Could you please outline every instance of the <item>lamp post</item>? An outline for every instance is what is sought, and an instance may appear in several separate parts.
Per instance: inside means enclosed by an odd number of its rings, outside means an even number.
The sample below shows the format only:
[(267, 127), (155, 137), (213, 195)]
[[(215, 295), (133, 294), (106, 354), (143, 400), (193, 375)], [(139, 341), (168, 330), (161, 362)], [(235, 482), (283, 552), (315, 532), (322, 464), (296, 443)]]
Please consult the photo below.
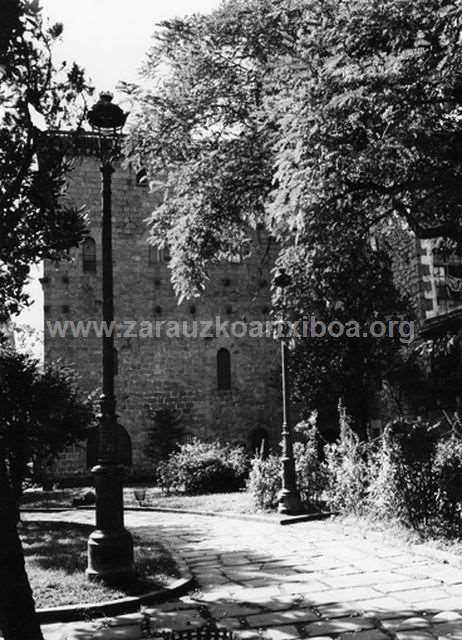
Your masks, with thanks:
[[(291, 515), (301, 513), (302, 507), (296, 484), (296, 479), (295, 464), (293, 452), (293, 439), (290, 418), (288, 358), (289, 354), (288, 341), (283, 325), (281, 335), (281, 368), (282, 390), (282, 410), (283, 414), (282, 431), (282, 445), (281, 468), (282, 488), (278, 497), (278, 509), (279, 513)], [(286, 273), (284, 269), (280, 269), (274, 280), (275, 286), (281, 289), (283, 294), (283, 306), (285, 307), (286, 298), (285, 293), (285, 288), (291, 284), (291, 277)]]
[[(98, 464), (91, 470), (94, 476), (96, 496), (96, 528), (91, 534), (88, 541), (88, 559), (87, 576), (91, 579), (100, 579), (111, 582), (126, 579), (133, 572), (133, 544), (131, 536), (124, 526), (123, 499), (123, 467), (119, 464), (118, 431), (114, 388), (115, 362), (114, 340), (112, 332), (103, 332), (102, 346), (103, 390), (99, 420)], [(120, 107), (112, 103), (112, 94), (101, 92), (99, 101), (89, 111), (88, 120), (98, 138), (102, 180), (102, 281), (103, 321), (106, 327), (112, 327), (114, 318), (112, 244), (111, 180), (114, 169), (112, 163), (120, 149), (120, 135), (127, 116)]]

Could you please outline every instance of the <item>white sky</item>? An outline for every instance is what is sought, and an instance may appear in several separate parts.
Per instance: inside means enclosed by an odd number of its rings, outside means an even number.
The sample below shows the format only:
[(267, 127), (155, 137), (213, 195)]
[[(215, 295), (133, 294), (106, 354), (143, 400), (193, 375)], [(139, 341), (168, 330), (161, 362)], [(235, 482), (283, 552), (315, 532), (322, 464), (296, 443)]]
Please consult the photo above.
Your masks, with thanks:
[(63, 42), (56, 50), (58, 59), (74, 60), (86, 69), (98, 92), (102, 90), (113, 90), (119, 80), (134, 81), (145, 54), (149, 47), (156, 24), (164, 19), (179, 17), (196, 12), (207, 13), (219, 6), (219, 0), (134, 0), (130, 2), (119, 0), (41, 0), (44, 16), (48, 16), (53, 22), (62, 22), (64, 26)]
[[(44, 17), (48, 17), (52, 23), (62, 22), (64, 26), (62, 41), (54, 46), (54, 59), (57, 64), (64, 59), (69, 63), (74, 61), (84, 68), (91, 79), (98, 93), (102, 90), (108, 90), (113, 92), (119, 81), (133, 82), (137, 80), (138, 72), (150, 43), (156, 24), (163, 19), (178, 17), (193, 13), (208, 13), (219, 6), (221, 0), (134, 0), (130, 2), (117, 0), (41, 0)], [(37, 270), (34, 269), (29, 289), (34, 300), (34, 304), (19, 315), (18, 322), (30, 325), (39, 330), (43, 330), (43, 300), (40, 285), (37, 280)]]

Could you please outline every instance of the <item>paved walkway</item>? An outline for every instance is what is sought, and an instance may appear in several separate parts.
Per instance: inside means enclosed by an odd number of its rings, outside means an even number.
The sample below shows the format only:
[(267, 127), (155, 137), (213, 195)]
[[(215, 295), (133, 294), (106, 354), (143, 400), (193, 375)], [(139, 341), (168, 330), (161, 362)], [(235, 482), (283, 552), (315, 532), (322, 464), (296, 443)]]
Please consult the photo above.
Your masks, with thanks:
[[(277, 640), (296, 638), (358, 640), (427, 640), (431, 638), (462, 640), (462, 569), (413, 554), (402, 545), (398, 548), (343, 533), (339, 527), (328, 522), (301, 523), (289, 526), (171, 513), (129, 512), (126, 519), (128, 528), (155, 527), (184, 557), (200, 586), (198, 590), (177, 600), (146, 609), (143, 614), (131, 614), (107, 620), (43, 626), (46, 640), (135, 640), (154, 637), (160, 629), (182, 630), (203, 625), (207, 622), (233, 630), (243, 640), (262, 637)], [(67, 519), (82, 522), (93, 522), (93, 513), (83, 512), (49, 515), (47, 519)], [(33, 519), (46, 519), (34, 514)]]

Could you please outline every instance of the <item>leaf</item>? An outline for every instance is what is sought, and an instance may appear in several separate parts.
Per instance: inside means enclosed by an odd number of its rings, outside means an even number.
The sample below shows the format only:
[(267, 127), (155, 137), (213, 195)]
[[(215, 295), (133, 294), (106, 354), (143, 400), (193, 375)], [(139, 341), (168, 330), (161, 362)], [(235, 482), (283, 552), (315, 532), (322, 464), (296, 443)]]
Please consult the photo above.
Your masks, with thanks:
[(40, 131), (44, 131), (48, 130), (48, 126), (45, 118), (32, 104), (28, 103), (28, 110), (30, 119), (33, 126)]
[(27, 2), (26, 3), (26, 10), (31, 13), (36, 14), (37, 14), (42, 11), (42, 7), (40, 5), (40, 1), (38, 0), (31, 0)]
[(48, 31), (51, 38), (53, 39), (57, 39), (63, 32), (63, 24), (58, 22), (51, 26)]
[(344, 54), (342, 53), (331, 57), (327, 59), (324, 64), (325, 68), (330, 71), (334, 70), (343, 59), (344, 58)]
[(438, 10), (437, 15), (442, 18), (446, 18), (449, 14), (456, 13), (457, 9), (454, 5), (449, 5), (443, 7)]

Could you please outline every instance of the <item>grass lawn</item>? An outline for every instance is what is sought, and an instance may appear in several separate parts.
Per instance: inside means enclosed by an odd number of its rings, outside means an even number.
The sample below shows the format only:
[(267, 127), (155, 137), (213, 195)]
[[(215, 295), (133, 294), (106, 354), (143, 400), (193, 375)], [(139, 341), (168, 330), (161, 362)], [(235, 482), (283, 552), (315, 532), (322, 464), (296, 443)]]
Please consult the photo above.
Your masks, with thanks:
[[(223, 512), (230, 512), (250, 514), (256, 512), (252, 502), (252, 498), (250, 494), (244, 491), (225, 493), (207, 494), (195, 496), (179, 495), (166, 496), (148, 489), (145, 498), (141, 504), (145, 506), (164, 508), (186, 509), (198, 511)], [(138, 493), (137, 489), (127, 488), (125, 491), (125, 504), (134, 506), (139, 504), (135, 497), (135, 490)]]
[[(124, 500), (125, 506), (139, 506), (173, 508), (218, 512), (230, 511), (231, 512), (251, 514), (256, 512), (252, 502), (251, 495), (245, 491), (228, 493), (208, 494), (197, 496), (188, 496), (178, 495), (166, 496), (162, 495), (157, 488), (149, 487), (126, 487), (124, 491)], [(73, 499), (88, 491), (91, 487), (83, 488), (69, 489), (45, 492), (40, 490), (29, 491), (25, 492), (22, 502), (24, 507), (71, 507)]]
[(168, 553), (155, 539), (155, 533), (146, 528), (137, 528), (134, 538), (137, 577), (125, 588), (112, 588), (96, 582), (89, 582), (85, 576), (86, 563), (87, 540), (93, 526), (66, 523), (29, 521), (21, 524), (20, 531), (26, 562), (26, 567), (36, 603), (37, 608), (105, 601), (131, 595), (139, 595), (155, 589), (166, 583), (170, 577), (180, 577), (174, 562)]

